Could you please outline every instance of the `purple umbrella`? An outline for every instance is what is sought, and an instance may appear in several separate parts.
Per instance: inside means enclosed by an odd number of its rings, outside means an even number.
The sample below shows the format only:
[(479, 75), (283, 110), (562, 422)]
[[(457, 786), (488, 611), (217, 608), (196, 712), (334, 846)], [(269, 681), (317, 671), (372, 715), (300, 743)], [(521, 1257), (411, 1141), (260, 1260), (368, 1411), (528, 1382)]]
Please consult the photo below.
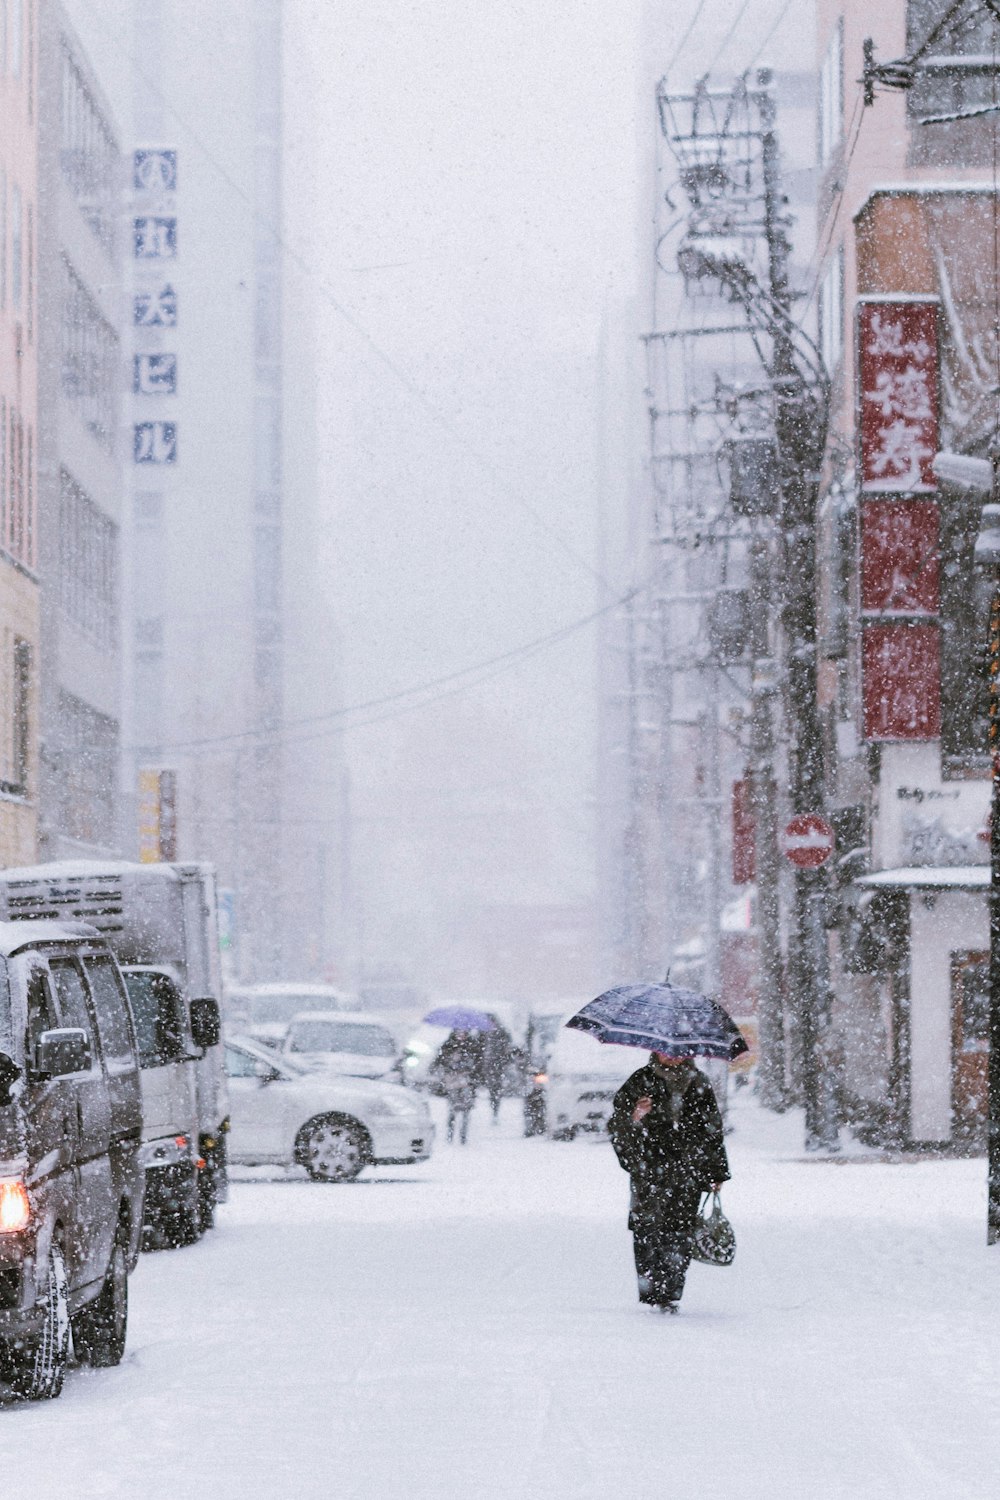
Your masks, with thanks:
[(486, 1013), (476, 1010), (459, 1006), (443, 1006), (433, 1010), (423, 1018), (425, 1023), (453, 1030), (468, 1031), (491, 1031), (497, 1029), (495, 1021)]

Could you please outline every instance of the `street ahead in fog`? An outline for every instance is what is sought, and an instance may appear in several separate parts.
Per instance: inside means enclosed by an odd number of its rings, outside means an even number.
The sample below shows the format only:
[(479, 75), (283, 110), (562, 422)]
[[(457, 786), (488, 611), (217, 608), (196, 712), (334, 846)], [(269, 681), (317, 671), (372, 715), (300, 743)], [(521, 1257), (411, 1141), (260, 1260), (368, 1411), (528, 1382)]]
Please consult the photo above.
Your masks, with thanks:
[(117, 1371), (71, 1370), (60, 1403), (0, 1410), (6, 1495), (228, 1500), (273, 1496), (303, 1500), (458, 1500), (462, 1496), (600, 1500), (617, 1495), (783, 1497), (939, 1497), (962, 1500), (997, 1494), (1000, 1263), (984, 1247), (984, 1168), (979, 1160), (884, 1164), (866, 1157), (839, 1164), (800, 1157), (801, 1118), (766, 1116), (740, 1098), (729, 1143), (735, 1180), (723, 1192), (740, 1240), (731, 1270), (693, 1266), (679, 1317), (670, 1320), (637, 1306), (624, 1221), (628, 1186), (607, 1143), (522, 1140), (514, 1102), (495, 1131), (479, 1105), (468, 1148), (441, 1146), (426, 1167), (379, 1170), (343, 1187), (245, 1175), (213, 1234), (192, 1249), (144, 1256), (133, 1280), (129, 1353)]

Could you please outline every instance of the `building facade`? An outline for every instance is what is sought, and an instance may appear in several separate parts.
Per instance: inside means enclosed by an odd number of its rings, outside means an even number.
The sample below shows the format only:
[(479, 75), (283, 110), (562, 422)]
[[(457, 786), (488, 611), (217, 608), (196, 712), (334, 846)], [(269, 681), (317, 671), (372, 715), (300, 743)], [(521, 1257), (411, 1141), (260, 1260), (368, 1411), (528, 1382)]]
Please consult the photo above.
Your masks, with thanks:
[(811, 72), (780, 68), (758, 72), (758, 64), (795, 58), (795, 46), (773, 30), (763, 50), (757, 22), (773, 21), (773, 8), (753, 6), (741, 43), (718, 72), (700, 81), (692, 57), (674, 65), (675, 18), (660, 6), (646, 7), (640, 106), (643, 201), (638, 245), (645, 269), (638, 318), (643, 356), (632, 375), (633, 400), (642, 413), (645, 452), (631, 479), (627, 545), (641, 589), (605, 629), (602, 657), (602, 884), (605, 927), (612, 928), (613, 969), (655, 979), (666, 973), (720, 994), (741, 1018), (753, 1014), (758, 907), (752, 872), (742, 866), (730, 815), (735, 787), (745, 786), (751, 757), (751, 599), (756, 545), (773, 545), (773, 517), (740, 515), (731, 505), (726, 455), (732, 443), (767, 429), (766, 376), (742, 311), (718, 280), (690, 272), (691, 251), (712, 241), (707, 214), (688, 197), (698, 161), (714, 165), (717, 195), (732, 227), (727, 235), (762, 281), (768, 276), (764, 223), (764, 136), (776, 136), (780, 161), (783, 230), (790, 237), (789, 274), (794, 287), (805, 286), (815, 238), (815, 81)]
[(231, 969), (247, 980), (325, 976), (337, 963), (343, 799), (338, 743), (322, 733), (337, 681), (331, 592), (317, 573), (314, 424), (308, 303), (316, 288), (287, 250), (283, 122), (284, 18), (281, 0), (261, 0), (248, 27), (240, 0), (217, 0), (199, 8), (196, 26), (182, 0), (133, 0), (123, 18), (143, 66), (131, 73), (129, 182), (131, 351), (125, 599), (126, 685), (125, 783), (132, 853), (141, 858), (210, 859), (218, 866)]
[(119, 128), (85, 51), (63, 9), (53, 0), (41, 0), (39, 11), (39, 148), (38, 283), (41, 312), (38, 322), (39, 388), (39, 550), (42, 587), (39, 853), (45, 859), (106, 854), (122, 847), (119, 781), (121, 742), (121, 540), (123, 489), (122, 400), (126, 347), (123, 324), (122, 161)]
[(0, 7), (0, 863), (10, 865), (33, 859), (37, 851), (38, 768), (39, 566), (38, 508), (39, 462), (38, 391), (38, 253), (39, 231), (38, 158), (38, 11), (35, 0), (5, 0)]
[[(977, 565), (974, 548), (998, 434), (996, 86), (1000, 23), (987, 5), (896, 0), (874, 9), (854, 0), (820, 0), (819, 23), (822, 263), (818, 274), (823, 353), (833, 380), (831, 438), (818, 523), (822, 548), (819, 685), (827, 738), (827, 798), (838, 839), (829, 938), (835, 1000), (834, 1031), (843, 1107), (857, 1128), (877, 1141), (959, 1148), (982, 1142), (986, 1104), (989, 772), (984, 663), (991, 581)], [(867, 38), (877, 66), (907, 59), (913, 87), (888, 88), (889, 74), (874, 75), (867, 105), (861, 83)]]

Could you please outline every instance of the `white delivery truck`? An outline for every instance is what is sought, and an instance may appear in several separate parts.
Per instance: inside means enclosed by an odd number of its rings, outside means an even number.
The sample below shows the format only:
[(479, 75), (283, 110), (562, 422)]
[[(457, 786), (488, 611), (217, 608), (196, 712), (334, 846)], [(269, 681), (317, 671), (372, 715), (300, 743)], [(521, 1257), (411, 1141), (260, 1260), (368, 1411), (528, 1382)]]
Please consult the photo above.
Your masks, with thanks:
[(100, 931), (119, 960), (129, 993), (140, 1056), (143, 1115), (142, 1163), (145, 1171), (145, 1225), (147, 1242), (189, 1243), (213, 1223), (215, 1206), (226, 1197), (226, 1140), (228, 1109), (220, 1020), (221, 982), (214, 868), (206, 864), (151, 864), (79, 860), (0, 870), (0, 918), (15, 921), (51, 917), (88, 924)]

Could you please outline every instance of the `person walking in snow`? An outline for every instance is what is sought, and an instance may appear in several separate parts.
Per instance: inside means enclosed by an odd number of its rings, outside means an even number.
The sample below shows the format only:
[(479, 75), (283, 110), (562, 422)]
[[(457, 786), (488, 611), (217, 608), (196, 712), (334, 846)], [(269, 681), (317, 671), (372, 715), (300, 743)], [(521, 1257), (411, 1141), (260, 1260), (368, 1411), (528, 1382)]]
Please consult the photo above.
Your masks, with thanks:
[(701, 1195), (731, 1177), (723, 1138), (723, 1124), (712, 1086), (691, 1060), (653, 1051), (648, 1063), (632, 1074), (615, 1096), (609, 1131), (619, 1162), (631, 1178), (630, 1222), (640, 1302), (676, 1313), (691, 1258), (693, 1232)]
[(470, 1032), (455, 1029), (444, 1042), (430, 1071), (446, 1097), (448, 1106), (447, 1137), (449, 1142), (453, 1141), (457, 1125), (460, 1144), (467, 1144), (469, 1117), (476, 1097), (476, 1077), (479, 1060), (474, 1038)]
[(484, 1033), (481, 1040), (481, 1078), (489, 1097), (493, 1124), (497, 1124), (512, 1048), (511, 1039), (505, 1030), (497, 1026), (492, 1030)]

